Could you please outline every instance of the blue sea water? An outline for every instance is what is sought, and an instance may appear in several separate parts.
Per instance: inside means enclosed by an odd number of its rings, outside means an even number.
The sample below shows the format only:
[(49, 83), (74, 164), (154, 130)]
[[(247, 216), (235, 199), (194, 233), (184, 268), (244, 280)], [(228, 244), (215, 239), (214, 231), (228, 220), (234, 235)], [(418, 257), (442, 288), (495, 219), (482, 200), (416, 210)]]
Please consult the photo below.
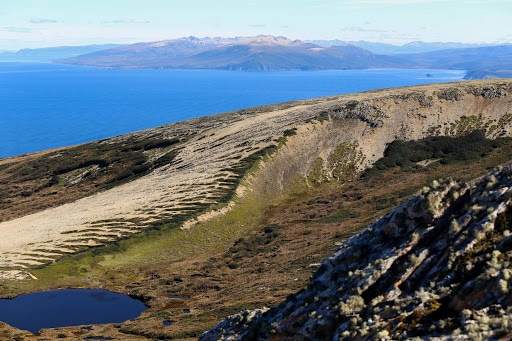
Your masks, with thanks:
[(0, 157), (10, 156), (57, 147), (76, 144), (206, 115), (266, 104), (384, 88), (460, 80), (464, 77), (465, 71), (443, 70), (398, 70), (394, 69), (323, 71), (299, 71), (262, 73), (204, 70), (166, 70), (106, 69), (45, 64), (0, 63)]

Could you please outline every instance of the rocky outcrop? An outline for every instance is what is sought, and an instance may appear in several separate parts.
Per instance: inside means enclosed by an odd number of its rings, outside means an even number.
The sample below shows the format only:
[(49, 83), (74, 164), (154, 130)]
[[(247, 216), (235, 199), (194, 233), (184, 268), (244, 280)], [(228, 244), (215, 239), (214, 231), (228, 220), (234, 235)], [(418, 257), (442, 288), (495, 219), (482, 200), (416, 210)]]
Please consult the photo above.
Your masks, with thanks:
[(421, 193), (395, 209), (361, 233), (347, 240), (332, 257), (324, 261), (306, 288), (272, 309), (244, 312), (230, 317), (202, 336), (202, 340), (263, 340), (267, 339), (312, 340), (328, 340), (423, 339), (427, 337), (465, 339), (512, 338), (512, 235), (510, 230), (512, 221), (512, 168), (508, 166), (490, 172), (487, 176), (470, 183), (463, 183), (452, 180), (435, 181)]

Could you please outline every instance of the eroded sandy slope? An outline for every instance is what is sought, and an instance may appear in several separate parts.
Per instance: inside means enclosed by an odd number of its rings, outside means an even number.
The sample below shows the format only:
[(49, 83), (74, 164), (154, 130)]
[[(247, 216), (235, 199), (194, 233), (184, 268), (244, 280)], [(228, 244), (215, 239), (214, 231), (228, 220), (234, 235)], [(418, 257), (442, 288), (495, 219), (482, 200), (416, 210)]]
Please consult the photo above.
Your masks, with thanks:
[[(177, 154), (172, 161), (135, 180), (75, 201), (0, 223), (2, 234), (0, 241), (0, 276), (4, 278), (22, 278), (28, 276), (29, 267), (42, 265), (85, 247), (101, 245), (143, 230), (155, 224), (187, 218), (218, 202), (229, 194), (242, 174), (239, 170), (248, 163), (248, 158), (278, 143), (285, 133), (296, 127), (298, 133), (285, 162), (295, 165), (295, 174), (306, 175), (321, 155), (326, 160), (341, 145), (348, 143), (364, 156), (359, 167), (363, 168), (381, 156), (386, 144), (398, 138), (415, 139), (432, 134), (456, 135), (472, 129), (484, 129), (490, 137), (509, 134), (512, 114), (512, 81), (490, 81), (450, 85), (428, 86), (329, 98), (240, 114), (226, 115), (191, 128), (195, 133), (177, 150)], [(176, 133), (174, 126), (156, 129), (138, 134)], [(293, 175), (282, 170), (281, 175), (284, 179)], [(327, 161), (323, 168), (330, 168)], [(180, 134), (190, 133), (184, 130)]]

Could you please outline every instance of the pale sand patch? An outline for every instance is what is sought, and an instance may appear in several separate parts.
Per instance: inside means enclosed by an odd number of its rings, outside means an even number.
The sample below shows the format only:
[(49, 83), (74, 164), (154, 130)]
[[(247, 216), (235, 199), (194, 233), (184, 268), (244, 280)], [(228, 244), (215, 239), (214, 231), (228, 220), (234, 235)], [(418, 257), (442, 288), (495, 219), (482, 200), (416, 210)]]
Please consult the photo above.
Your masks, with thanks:
[[(31, 267), (48, 263), (64, 255), (85, 247), (102, 245), (142, 230), (154, 224), (188, 216), (218, 202), (229, 187), (228, 183), (240, 176), (229, 169), (238, 164), (240, 160), (277, 142), (286, 130), (300, 126), (320, 113), (328, 111), (332, 117), (338, 118), (336, 141), (341, 141), (340, 136), (349, 136), (359, 141), (361, 150), (371, 162), (381, 156), (386, 144), (397, 138), (414, 139), (427, 135), (427, 128), (452, 122), (464, 115), (482, 114), (490, 118), (497, 119), (512, 110), (512, 96), (488, 99), (467, 92), (462, 101), (447, 101), (436, 98), (436, 91), (456, 85), (435, 85), (329, 98), (275, 108), (253, 113), (219, 117), (205, 123), (198, 120), (199, 132), (182, 148), (172, 164), (162, 167), (143, 177), (109, 190), (70, 203), (16, 219), (0, 223), (0, 278), (30, 277), (26, 271)], [(354, 117), (345, 117), (343, 112), (339, 112), (339, 105), (351, 100), (363, 100), (380, 108), (385, 114), (381, 126), (372, 127), (366, 122), (376, 119), (369, 113), (359, 113)], [(510, 85), (510, 81), (495, 81), (466, 83), (457, 86), (463, 89), (474, 84), (503, 84)], [(418, 92), (432, 98), (432, 105), (427, 107), (415, 98)], [(347, 131), (348, 123), (358, 121), (361, 132)], [(147, 132), (164, 132), (172, 127), (162, 127)]]
[(226, 191), (227, 185), (221, 183), (239, 176), (228, 169), (244, 158), (275, 143), (287, 128), (313, 115), (300, 106), (289, 109), (272, 111), (253, 115), (206, 130), (191, 140), (179, 153), (175, 163), (158, 169), (146, 176), (103, 192), (70, 203), (16, 219), (0, 223), (0, 229), (4, 238), (0, 238), (0, 269), (13, 269), (17, 272), (0, 270), (0, 278), (18, 278), (21, 270), (50, 262), (66, 253), (71, 253), (80, 248), (105, 244), (126, 235), (138, 232), (147, 227), (152, 223), (185, 215), (199, 205), (211, 205), (217, 203), (222, 193)]

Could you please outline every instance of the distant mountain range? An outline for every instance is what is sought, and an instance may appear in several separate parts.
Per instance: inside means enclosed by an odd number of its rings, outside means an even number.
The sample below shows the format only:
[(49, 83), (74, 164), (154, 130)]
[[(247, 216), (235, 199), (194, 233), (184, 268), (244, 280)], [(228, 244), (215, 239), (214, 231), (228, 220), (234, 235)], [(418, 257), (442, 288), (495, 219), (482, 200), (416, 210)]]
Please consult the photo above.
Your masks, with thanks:
[(425, 68), (437, 67), (447, 69), (459, 69), (468, 71), (466, 78), (477, 79), (491, 77), (498, 77), (512, 74), (512, 45), (501, 45), (499, 46), (493, 46), (473, 48), (457, 49), (451, 49), (418, 54), (401, 55), (401, 57), (408, 61), (413, 63), (416, 67), (427, 67)]
[(93, 52), (119, 47), (121, 45), (115, 44), (104, 44), (102, 45), (70, 46), (55, 47), (32, 49), (24, 49), (17, 51), (0, 51), (0, 62), (52, 62), (59, 59), (69, 58)]
[(417, 41), (401, 45), (397, 45), (365, 41), (345, 41), (335, 39), (337, 40), (314, 40), (309, 42), (323, 47), (336, 46), (350, 45), (362, 48), (376, 54), (392, 55), (399, 54), (423, 53), (449, 49), (454, 49), (473, 48), (489, 46), (494, 46), (497, 44), (474, 44), (451, 42), (425, 42)]
[(344, 69), (399, 67), (404, 63), (389, 56), (373, 54), (369, 51), (350, 45), (325, 47), (297, 40), (290, 40), (284, 37), (264, 36), (254, 37), (220, 38), (206, 38), (202, 39), (191, 37), (165, 41), (135, 44), (91, 53), (63, 60), (61, 62), (71, 64), (113, 67), (149, 67), (203, 69), (218, 69), (252, 71), (289, 70)]
[(104, 67), (198, 69), (212, 69), (254, 71), (293, 70), (361, 69), (374, 68), (427, 68), (467, 70), (466, 78), (512, 77), (512, 45), (488, 45), (453, 43), (434, 43), (414, 42), (400, 46), (362, 41), (356, 42), (349, 42), (337, 40), (311, 41), (292, 40), (278, 36), (261, 35), (256, 37), (211, 38), (188, 37), (170, 40), (124, 45), (101, 45), (24, 50), (0, 53), (0, 61), (38, 61)]

